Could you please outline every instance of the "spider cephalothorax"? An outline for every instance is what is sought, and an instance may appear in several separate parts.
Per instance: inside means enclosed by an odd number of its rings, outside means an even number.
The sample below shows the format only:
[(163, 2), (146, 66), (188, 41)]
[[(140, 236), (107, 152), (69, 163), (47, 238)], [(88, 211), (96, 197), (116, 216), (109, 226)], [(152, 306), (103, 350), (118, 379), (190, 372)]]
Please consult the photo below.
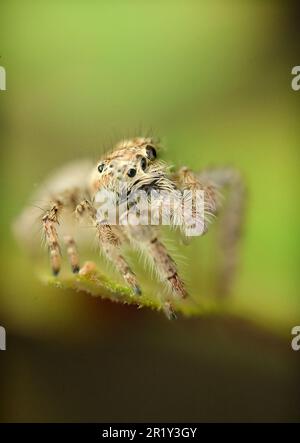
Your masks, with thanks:
[[(227, 208), (222, 219), (220, 240), (224, 254), (223, 266), (220, 272), (223, 292), (228, 290), (236, 262), (236, 245), (239, 235), (243, 209), (244, 189), (240, 176), (234, 170), (226, 168), (211, 169), (196, 173), (185, 167), (172, 172), (170, 166), (159, 159), (159, 146), (150, 138), (139, 137), (118, 143), (113, 150), (102, 157), (91, 169), (90, 174), (86, 173), (87, 165), (80, 164), (75, 167), (69, 167), (67, 175), (63, 171), (48, 185), (49, 193), (49, 205), (42, 217), (42, 225), (49, 251), (52, 270), (55, 275), (61, 270), (61, 256), (60, 241), (57, 228), (67, 212), (77, 221), (87, 219), (95, 226), (100, 249), (136, 294), (140, 294), (141, 290), (135, 274), (130, 267), (122, 253), (123, 244), (128, 243), (141, 252), (151, 263), (157, 275), (168, 290), (166, 294), (162, 293), (162, 305), (169, 317), (172, 312), (172, 297), (187, 297), (187, 291), (184, 283), (178, 272), (176, 263), (160, 239), (160, 221), (151, 224), (151, 216), (146, 223), (122, 223), (119, 218), (113, 223), (105, 217), (99, 217), (96, 203), (99, 192), (106, 192), (110, 199), (126, 207), (125, 216), (132, 205), (132, 200), (141, 190), (152, 203), (159, 203), (161, 208), (170, 211), (170, 225), (174, 228), (179, 227), (187, 235), (198, 225), (201, 229), (196, 231), (196, 235), (201, 235), (207, 231), (210, 221), (219, 213), (220, 207), (219, 193), (221, 188), (226, 187), (230, 189)], [(72, 235), (64, 235), (64, 240), (73, 272), (78, 272), (80, 268), (79, 257), (75, 240)], [(203, 210), (199, 211), (194, 203), (193, 195), (200, 191), (203, 198)], [(187, 218), (182, 217), (180, 209), (189, 205), (191, 210)], [(166, 202), (166, 196), (171, 195), (174, 206)], [(138, 208), (139, 197), (133, 203)], [(67, 179), (73, 174), (72, 180)]]
[(100, 189), (105, 188), (117, 192), (117, 190), (126, 188), (127, 194), (140, 190), (149, 191), (153, 189), (162, 190), (173, 190), (175, 186), (169, 177), (169, 166), (164, 162), (157, 160), (157, 154), (158, 148), (150, 138), (137, 138), (119, 143), (114, 150), (99, 161), (92, 174), (91, 185), (92, 192), (96, 192)]

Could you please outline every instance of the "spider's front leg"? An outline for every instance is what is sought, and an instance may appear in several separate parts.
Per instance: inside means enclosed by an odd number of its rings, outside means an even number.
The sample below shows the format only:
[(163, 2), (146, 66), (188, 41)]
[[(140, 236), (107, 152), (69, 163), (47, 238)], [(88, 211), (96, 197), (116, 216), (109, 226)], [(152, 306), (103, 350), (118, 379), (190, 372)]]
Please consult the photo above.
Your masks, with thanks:
[(101, 251), (105, 254), (106, 258), (111, 262), (122, 276), (126, 282), (133, 290), (135, 294), (139, 295), (142, 293), (136, 277), (126, 260), (121, 253), (121, 249), (123, 242), (123, 236), (119, 233), (117, 229), (113, 230), (111, 226), (107, 224), (102, 224), (97, 221), (96, 214), (97, 212), (95, 208), (88, 200), (84, 200), (77, 206), (75, 211), (77, 218), (82, 216), (86, 213), (96, 228), (99, 243)]
[(182, 298), (184, 298), (188, 295), (183, 281), (179, 275), (175, 261), (173, 259), (169, 254), (166, 248), (162, 242), (156, 237), (146, 243), (149, 255), (154, 262), (158, 273), (162, 281), (166, 283), (170, 288), (173, 293), (178, 295)]
[(131, 269), (127, 262), (121, 253), (120, 248), (122, 244), (122, 240), (121, 236), (118, 236), (116, 232), (112, 230), (111, 226), (109, 225), (96, 224), (99, 242), (101, 247), (107, 258), (116, 268), (130, 287), (131, 287), (136, 295), (141, 295), (141, 290), (139, 286), (135, 275)]
[[(63, 198), (56, 198), (49, 209), (42, 218), (42, 223), (47, 245), (48, 245), (50, 256), (50, 261), (53, 274), (57, 276), (60, 271), (61, 265), (61, 249), (59, 243), (58, 233), (56, 228), (59, 223), (59, 217), (64, 209), (69, 209), (71, 212), (74, 208), (75, 192), (67, 192)], [(72, 270), (75, 273), (79, 272), (79, 258), (76, 243), (72, 236), (67, 235), (63, 237)]]
[(232, 168), (229, 167), (225, 168), (212, 168), (204, 170), (198, 176), (200, 181), (204, 183), (212, 183), (223, 191), (227, 189), (227, 197), (226, 202), (222, 206), (220, 216), (220, 222), (218, 240), (220, 248), (220, 258), (218, 266), (218, 274), (217, 289), (219, 294), (226, 295), (230, 292), (239, 261), (239, 243), (242, 233), (245, 215), (247, 196), (246, 187), (243, 179), (240, 173)]
[(69, 260), (71, 267), (73, 273), (78, 273), (80, 269), (79, 258), (79, 256), (75, 240), (72, 236), (66, 235), (68, 236), (64, 236), (64, 241), (66, 248)]
[[(219, 206), (219, 194), (216, 186), (212, 183), (202, 183), (198, 178), (195, 173), (186, 167), (183, 167), (175, 173), (171, 177), (177, 188), (181, 193), (180, 202), (180, 206), (177, 205), (179, 210), (175, 210), (173, 216), (173, 221), (175, 225), (179, 225), (183, 233), (188, 236), (192, 235), (197, 236), (205, 234), (207, 232), (210, 223), (217, 213)], [(199, 190), (202, 194), (196, 194)]]
[[(178, 272), (176, 263), (170, 255), (164, 245), (158, 237), (156, 229), (150, 226), (142, 225), (132, 226), (128, 225), (126, 232), (134, 246), (141, 251), (144, 256), (149, 259), (161, 281), (166, 284), (173, 294), (184, 298), (188, 295), (186, 290), (185, 285)], [(172, 317), (171, 303), (169, 299), (164, 303), (165, 311), (169, 311), (168, 317)]]
[(47, 245), (48, 245), (50, 257), (50, 261), (53, 274), (56, 275), (59, 273), (61, 266), (61, 254), (58, 237), (56, 226), (58, 223), (58, 216), (61, 211), (63, 206), (61, 201), (57, 200), (45, 214), (42, 219), (42, 223)]
[[(207, 231), (212, 217), (218, 214), (223, 209), (220, 219), (219, 240), (221, 255), (219, 266), (218, 279), (218, 292), (223, 295), (227, 295), (230, 291), (238, 261), (238, 243), (241, 236), (245, 207), (245, 196), (246, 192), (244, 183), (239, 173), (235, 170), (231, 168), (213, 168), (204, 170), (200, 173), (196, 174), (184, 166), (175, 174), (173, 178), (180, 190), (202, 190), (204, 193), (204, 215), (203, 234)], [(219, 192), (228, 189), (227, 205), (222, 206)]]

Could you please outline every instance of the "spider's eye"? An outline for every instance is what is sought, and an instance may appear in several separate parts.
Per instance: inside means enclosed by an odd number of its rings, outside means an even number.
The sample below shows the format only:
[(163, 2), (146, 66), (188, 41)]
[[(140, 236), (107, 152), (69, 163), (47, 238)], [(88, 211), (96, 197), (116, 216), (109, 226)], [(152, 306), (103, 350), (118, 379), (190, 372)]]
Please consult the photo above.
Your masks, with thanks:
[(99, 173), (103, 173), (102, 172), (104, 168), (104, 164), (103, 163), (99, 165), (98, 168)]
[(141, 160), (141, 167), (144, 172), (145, 170), (147, 165), (147, 161), (145, 157), (144, 156)]
[(156, 158), (157, 154), (155, 148), (151, 147), (153, 146), (147, 145), (146, 148), (146, 152), (148, 159), (153, 160)]
[(136, 169), (132, 168), (128, 170), (127, 175), (132, 178), (133, 177), (136, 175)]

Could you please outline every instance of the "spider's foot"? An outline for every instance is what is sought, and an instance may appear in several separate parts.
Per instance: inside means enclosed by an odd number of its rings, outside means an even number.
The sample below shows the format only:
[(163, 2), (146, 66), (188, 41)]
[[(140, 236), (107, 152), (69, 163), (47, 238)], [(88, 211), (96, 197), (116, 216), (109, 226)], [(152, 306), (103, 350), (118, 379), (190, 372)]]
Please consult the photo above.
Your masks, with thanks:
[(141, 288), (137, 285), (136, 285), (132, 287), (134, 294), (139, 296), (143, 294), (142, 293)]
[(75, 274), (79, 273), (80, 267), (79, 265), (75, 265), (73, 266), (72, 267), (72, 272)]
[(177, 273), (176, 273), (169, 277), (168, 279), (173, 293), (180, 296), (182, 298), (186, 298), (188, 295), (188, 293), (183, 282)]
[(177, 316), (175, 312), (172, 307), (170, 302), (165, 302), (162, 309), (166, 316), (169, 320), (176, 320), (177, 318)]

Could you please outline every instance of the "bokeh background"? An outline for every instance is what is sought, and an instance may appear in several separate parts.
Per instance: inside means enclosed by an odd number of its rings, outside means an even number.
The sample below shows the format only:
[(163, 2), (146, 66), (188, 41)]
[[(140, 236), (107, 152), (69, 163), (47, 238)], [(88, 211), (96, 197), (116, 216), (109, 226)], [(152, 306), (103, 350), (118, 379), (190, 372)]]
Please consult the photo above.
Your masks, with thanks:
[[(7, 1), (1, 3), (0, 28), (0, 63), (7, 71), (7, 91), (0, 93), (1, 191), (1, 271), (0, 323), (7, 330), (7, 351), (0, 353), (0, 421), (259, 421), (297, 421), (300, 417), (299, 380), (299, 353), (291, 351), (291, 328), (300, 323), (299, 280), (299, 93), (291, 89), (291, 68), (299, 63), (299, 19), (297, 5), (288, 1), (73, 1)], [(11, 228), (13, 221), (26, 205), (32, 192), (52, 170), (70, 160), (96, 156), (107, 146), (120, 138), (148, 132), (161, 136), (165, 147), (164, 158), (176, 165), (188, 165), (197, 170), (208, 165), (229, 164), (241, 170), (246, 179), (249, 192), (248, 211), (239, 272), (226, 313), (168, 322), (161, 314), (101, 301), (84, 294), (44, 287), (36, 278), (35, 266), (14, 239)], [(196, 238), (189, 247), (178, 246), (179, 252), (185, 256), (185, 272), (193, 289), (207, 297), (213, 296), (210, 286), (215, 262), (215, 233), (213, 229), (204, 239)], [(140, 277), (147, 285), (147, 275), (140, 270)]]

